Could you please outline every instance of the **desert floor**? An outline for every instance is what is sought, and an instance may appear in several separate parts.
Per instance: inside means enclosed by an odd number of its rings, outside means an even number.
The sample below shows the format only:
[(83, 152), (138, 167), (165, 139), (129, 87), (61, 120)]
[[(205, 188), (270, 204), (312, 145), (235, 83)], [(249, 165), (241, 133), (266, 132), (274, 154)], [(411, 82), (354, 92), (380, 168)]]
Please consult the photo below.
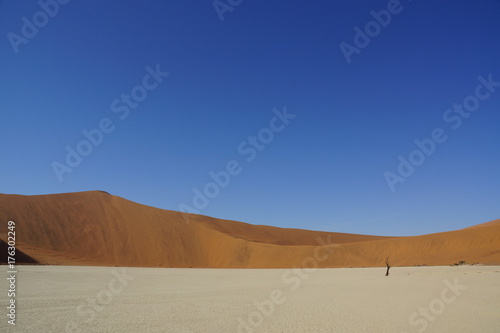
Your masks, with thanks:
[(276, 269), (188, 269), (48, 266), (18, 266), (16, 289), (16, 326), (7, 324), (7, 266), (0, 266), (1, 315), (0, 332), (9, 332), (357, 332), (498, 332), (500, 325), (500, 266), (420, 267), (392, 267), (390, 277), (385, 277), (385, 268), (350, 268), (306, 270)]

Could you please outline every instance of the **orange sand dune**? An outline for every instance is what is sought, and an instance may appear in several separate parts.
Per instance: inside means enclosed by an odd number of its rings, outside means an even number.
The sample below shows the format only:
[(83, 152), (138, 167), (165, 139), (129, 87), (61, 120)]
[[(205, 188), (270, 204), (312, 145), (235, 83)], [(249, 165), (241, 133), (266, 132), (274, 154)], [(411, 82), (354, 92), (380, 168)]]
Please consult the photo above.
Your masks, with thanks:
[[(448, 265), (462, 260), (490, 264), (500, 264), (500, 220), (461, 230), (413, 237), (388, 237), (324, 232), (253, 225), (203, 216), (159, 209), (139, 204), (100, 191), (34, 196), (10, 195), (0, 194), (0, 221), (16, 221), (16, 237), (17, 249), (30, 258), (42, 264), (159, 267), (263, 268), (281, 268), (297, 266), (347, 267), (382, 266), (386, 257), (390, 257), (392, 265)], [(0, 239), (6, 241), (6, 233), (1, 233)]]
[(500, 225), (500, 219), (496, 219), (498, 220), (495, 220), (488, 222), (476, 225), (466, 228), (464, 229), (469, 229), (483, 227), (487, 227), (491, 226)]
[[(37, 261), (31, 257), (27, 255), (18, 249), (14, 251), (14, 253), (12, 257), (10, 253), (12, 252), (12, 251), (10, 246), (2, 240), (0, 238), (0, 263), (3, 264), (11, 263), (15, 264), (17, 262), (15, 261), (22, 263), (30, 263), (34, 264), (38, 262)], [(3, 239), (3, 234), (2, 237)], [(14, 260), (11, 259), (13, 258)]]

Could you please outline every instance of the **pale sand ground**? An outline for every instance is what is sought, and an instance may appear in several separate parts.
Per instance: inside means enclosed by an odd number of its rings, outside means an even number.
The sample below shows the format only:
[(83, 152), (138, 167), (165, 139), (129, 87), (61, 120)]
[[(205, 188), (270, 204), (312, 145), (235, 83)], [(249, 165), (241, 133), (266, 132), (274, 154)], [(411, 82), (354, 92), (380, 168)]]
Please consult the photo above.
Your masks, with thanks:
[[(49, 266), (18, 266), (17, 297), (17, 326), (7, 325), (6, 309), (7, 289), (6, 266), (0, 266), (1, 332), (65, 332), (67, 325), (79, 325), (80, 332), (362, 332), (500, 332), (500, 266), (430, 267), (393, 267), (389, 277), (384, 276), (385, 268), (358, 268), (322, 269), (298, 274), (285, 269), (200, 269), (126, 268), (125, 272), (129, 279), (119, 283), (112, 271), (122, 274), (122, 268)], [(445, 281), (467, 287), (463, 290), (450, 290)], [(254, 302), (263, 303), (265, 315), (259, 314)], [(239, 322), (251, 320), (254, 326), (243, 327)], [(418, 314), (419, 308), (427, 309), (428, 314)], [(271, 299), (282, 304), (274, 304), (271, 312)], [(412, 314), (415, 326), (409, 325)], [(97, 299), (95, 306), (87, 303)]]

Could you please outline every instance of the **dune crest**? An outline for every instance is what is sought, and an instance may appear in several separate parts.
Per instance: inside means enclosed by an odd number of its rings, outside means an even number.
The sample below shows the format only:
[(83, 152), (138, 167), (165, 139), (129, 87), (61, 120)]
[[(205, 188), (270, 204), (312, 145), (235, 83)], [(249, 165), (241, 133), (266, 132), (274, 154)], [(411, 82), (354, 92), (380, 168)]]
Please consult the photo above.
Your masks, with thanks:
[[(41, 264), (154, 267), (241, 268), (281, 268), (314, 265), (320, 267), (364, 267), (383, 266), (386, 257), (391, 257), (391, 265), (448, 265), (463, 260), (471, 263), (500, 264), (500, 219), (461, 230), (420, 236), (404, 237), (373, 236), (260, 226), (197, 215), (159, 209), (143, 205), (100, 191), (30, 196), (0, 194), (0, 221), (16, 221), (16, 241), (18, 250), (23, 254), (18, 261), (29, 258)], [(0, 233), (0, 240), (7, 240), (6, 233)]]

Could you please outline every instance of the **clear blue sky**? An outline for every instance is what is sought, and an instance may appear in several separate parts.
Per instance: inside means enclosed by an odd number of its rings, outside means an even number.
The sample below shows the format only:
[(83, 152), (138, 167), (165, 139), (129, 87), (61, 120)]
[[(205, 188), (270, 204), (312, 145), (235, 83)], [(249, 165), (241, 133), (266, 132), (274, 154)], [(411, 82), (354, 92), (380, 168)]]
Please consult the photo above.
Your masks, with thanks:
[[(351, 54), (349, 64), (339, 45), (343, 42), (355, 47), (355, 26), (363, 31), (374, 18), (369, 12), (388, 9), (388, 1), (244, 1), (219, 15), (210, 1), (76, 1), (47, 7), (53, 17), (43, 14), (37, 1), (4, 0), (0, 2), (0, 105), (1, 193), (45, 194), (99, 189), (144, 204), (177, 211), (181, 202), (192, 206), (195, 188), (202, 190), (212, 180), (208, 173), (222, 171), (230, 160), (239, 163), (240, 171), (199, 213), (215, 217), (276, 226), (368, 234), (413, 235), (456, 229), (500, 218), (500, 87), (478, 87), (482, 101), (475, 96), (480, 76), (500, 83), (500, 1), (401, 1), (398, 7), (391, 3), (391, 21), (385, 26), (369, 24), (371, 40)], [(392, 192), (384, 175), (387, 170), (397, 176), (400, 155), (407, 159), (417, 147), (414, 141), (428, 139), (435, 128), (441, 128), (447, 138), (402, 182), (396, 182)], [(73, 149), (85, 138), (81, 130), (93, 130), (107, 117), (114, 127), (70, 173), (64, 173), (60, 182), (53, 168), (53, 161), (66, 165), (67, 145)], [(132, 109), (119, 99), (134, 90), (139, 99), (147, 66), (154, 70), (170, 73)], [(251, 146), (248, 137), (260, 134), (267, 141), (274, 108), (281, 112), (285, 106), (289, 114), (297, 115), (281, 128), (261, 152)], [(465, 111), (467, 119), (449, 108), (466, 100), (474, 111)], [(36, 34), (28, 27), (35, 20), (39, 26)], [(156, 85), (153, 78), (146, 78), (150, 88)], [(423, 156), (413, 153), (414, 162)], [(128, 108), (128, 117), (120, 119)]]

